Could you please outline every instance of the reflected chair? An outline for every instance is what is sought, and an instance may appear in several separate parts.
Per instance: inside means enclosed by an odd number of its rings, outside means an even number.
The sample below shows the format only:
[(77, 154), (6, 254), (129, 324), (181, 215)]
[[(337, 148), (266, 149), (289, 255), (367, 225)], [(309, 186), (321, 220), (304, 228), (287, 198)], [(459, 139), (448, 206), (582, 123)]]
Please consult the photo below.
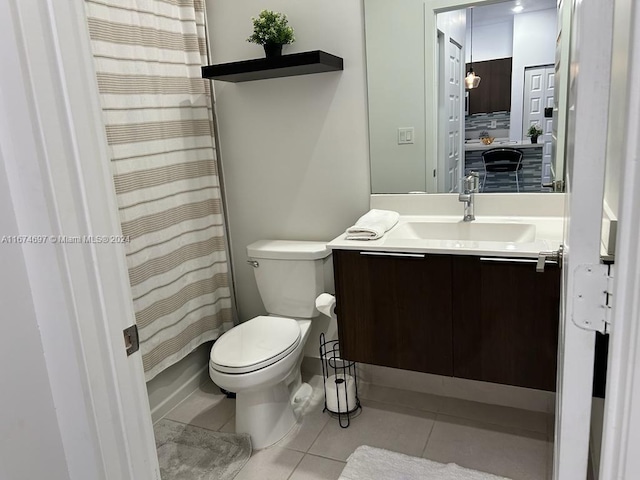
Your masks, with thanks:
[(511, 148), (493, 148), (482, 153), (482, 158), (485, 171), (480, 191), (484, 191), (487, 175), (488, 172), (497, 173), (508, 173), (515, 172), (517, 193), (520, 191), (518, 172), (522, 169), (522, 165), (523, 153), (519, 150)]

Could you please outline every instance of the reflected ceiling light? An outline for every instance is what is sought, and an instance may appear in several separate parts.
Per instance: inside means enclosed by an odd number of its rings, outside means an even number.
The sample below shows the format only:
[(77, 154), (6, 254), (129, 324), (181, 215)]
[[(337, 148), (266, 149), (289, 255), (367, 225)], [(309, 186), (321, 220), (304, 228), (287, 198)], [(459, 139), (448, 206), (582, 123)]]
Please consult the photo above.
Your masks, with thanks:
[(466, 89), (470, 89), (477, 88), (480, 82), (481, 78), (474, 73), (473, 66), (473, 8), (471, 8), (471, 14), (470, 43), (471, 43), (470, 50), (470, 59), (469, 70), (464, 80), (465, 86)]
[(511, 10), (515, 13), (519, 13), (523, 11), (524, 7), (521, 5), (517, 5)]

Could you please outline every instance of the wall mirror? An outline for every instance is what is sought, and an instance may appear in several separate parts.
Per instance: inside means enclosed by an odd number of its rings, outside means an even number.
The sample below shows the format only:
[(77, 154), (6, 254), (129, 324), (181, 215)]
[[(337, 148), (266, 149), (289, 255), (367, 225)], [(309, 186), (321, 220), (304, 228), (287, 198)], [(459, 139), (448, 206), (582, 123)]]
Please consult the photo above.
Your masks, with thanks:
[[(372, 193), (439, 193), (458, 192), (465, 172), (476, 169), (480, 174), (482, 192), (547, 192), (554, 181), (563, 179), (562, 155), (555, 156), (555, 152), (564, 151), (564, 110), (559, 107), (566, 97), (566, 87), (557, 82), (568, 62), (563, 60), (562, 43), (558, 41), (558, 20), (555, 0), (474, 1), (456, 0), (406, 0), (401, 8), (392, 0), (364, 0)], [(488, 172), (482, 153), (493, 148), (515, 149), (522, 152), (522, 160), (509, 172)], [(466, 90), (463, 81), (473, 59), (473, 71), (482, 78), (477, 88)], [(534, 144), (526, 134), (530, 125), (538, 125), (543, 131)]]

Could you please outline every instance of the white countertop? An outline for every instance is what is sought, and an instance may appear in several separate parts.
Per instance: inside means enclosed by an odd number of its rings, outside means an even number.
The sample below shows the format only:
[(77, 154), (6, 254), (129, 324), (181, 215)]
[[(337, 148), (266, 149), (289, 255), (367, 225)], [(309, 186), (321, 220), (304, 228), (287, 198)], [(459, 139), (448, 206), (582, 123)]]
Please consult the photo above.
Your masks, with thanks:
[[(377, 240), (361, 241), (347, 240), (344, 233), (327, 244), (329, 248), (334, 249), (416, 253), (470, 255), (478, 256), (482, 255), (519, 258), (536, 258), (541, 251), (557, 250), (562, 241), (563, 221), (562, 217), (522, 217), (476, 216), (475, 223), (517, 223), (535, 225), (535, 237), (532, 242), (518, 243), (495, 241), (409, 239), (400, 239), (389, 236), (389, 232)], [(431, 222), (435, 223), (450, 222), (462, 222), (462, 216), (412, 215), (403, 215), (394, 229), (399, 228), (403, 223), (414, 222)]]
[(557, 250), (562, 241), (563, 227), (563, 194), (521, 194), (484, 194), (476, 195), (476, 220), (471, 223), (506, 224), (522, 224), (535, 226), (535, 234), (531, 241), (520, 243), (504, 241), (479, 241), (450, 239), (442, 240), (419, 238), (395, 238), (390, 233), (403, 227), (403, 224), (415, 222), (450, 223), (462, 223), (463, 205), (456, 194), (404, 195), (371, 195), (371, 208), (394, 210), (400, 212), (400, 221), (379, 240), (363, 241), (346, 240), (344, 233), (328, 243), (328, 248), (335, 249), (416, 253), (447, 254), (520, 258), (536, 258), (540, 251)]
[(524, 141), (516, 141), (502, 140), (496, 139), (493, 143), (489, 145), (485, 145), (478, 140), (474, 140), (466, 141), (464, 145), (464, 151), (480, 151), (487, 150), (493, 148), (508, 147), (521, 149), (532, 148), (542, 148), (544, 144), (542, 143), (532, 144), (530, 140)]

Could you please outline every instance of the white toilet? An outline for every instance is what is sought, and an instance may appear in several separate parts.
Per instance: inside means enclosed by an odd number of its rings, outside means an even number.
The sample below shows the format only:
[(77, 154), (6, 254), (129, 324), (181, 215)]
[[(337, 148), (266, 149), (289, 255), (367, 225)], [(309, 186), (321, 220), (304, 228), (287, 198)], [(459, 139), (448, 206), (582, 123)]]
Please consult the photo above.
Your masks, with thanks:
[(253, 267), (259, 291), (269, 316), (258, 316), (231, 329), (214, 342), (210, 355), (209, 370), (211, 379), (221, 388), (236, 393), (236, 433), (250, 433), (253, 449), (261, 449), (276, 443), (293, 427), (297, 420), (292, 404), (303, 392), (310, 393), (310, 387), (302, 388), (300, 372), (304, 346), (309, 336), (312, 318), (318, 315), (315, 305), (316, 297), (325, 291), (325, 280), (331, 268), (330, 251), (323, 242), (268, 240), (262, 240), (247, 246), (249, 262)]

